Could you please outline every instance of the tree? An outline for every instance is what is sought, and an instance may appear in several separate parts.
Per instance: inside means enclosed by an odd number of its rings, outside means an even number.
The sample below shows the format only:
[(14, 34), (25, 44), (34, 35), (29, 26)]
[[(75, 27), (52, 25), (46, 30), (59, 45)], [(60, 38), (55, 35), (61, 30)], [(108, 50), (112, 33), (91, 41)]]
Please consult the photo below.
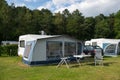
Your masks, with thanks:
[(114, 26), (115, 26), (114, 30), (116, 35), (115, 38), (120, 38), (120, 9), (115, 15), (115, 22)]
[(54, 24), (56, 27), (56, 31), (54, 31), (58, 34), (64, 34), (65, 33), (65, 29), (64, 26), (65, 28), (64, 21), (64, 16), (59, 12), (60, 13), (55, 13)]
[(87, 40), (93, 38), (101, 38), (99, 37), (106, 38), (120, 38), (120, 11), (119, 11), (116, 13), (110, 14), (109, 16), (105, 16), (102, 14), (100, 14), (94, 18), (92, 17), (86, 17), (85, 19), (83, 15), (82, 17), (82, 13), (78, 10), (76, 10), (71, 13), (70, 13), (68, 9), (65, 9), (61, 14), (60, 12), (53, 14), (50, 10), (46, 9), (38, 10), (31, 10), (25, 7), (26, 6), (20, 7), (15, 7), (13, 2), (9, 7), (5, 0), (0, 0), (0, 41), (5, 40), (18, 40), (18, 36), (20, 35), (27, 34), (38, 34), (39, 32), (39, 31), (43, 30), (48, 34), (53, 34), (66, 35), (66, 34), (74, 37), (81, 40)]
[(88, 39), (94, 38), (94, 33), (95, 35), (94, 29), (95, 31), (95, 21), (93, 17), (88, 17), (86, 18), (85, 19), (83, 25), (83, 31), (84, 31), (83, 35), (85, 38), (85, 40), (90, 40)]
[(8, 21), (9, 19), (8, 25), (10, 28), (9, 32), (10, 31), (8, 36), (11, 38), (8, 40), (18, 40), (18, 36), (20, 36), (16, 34), (16, 30), (18, 27), (16, 24), (16, 19), (17, 13), (16, 12), (16, 8), (13, 2), (9, 7), (9, 11), (8, 18), (9, 16)]
[(114, 28), (115, 28), (114, 24), (115, 22), (115, 18), (114, 13), (109, 15), (107, 21), (108, 19), (108, 24), (110, 31), (109, 36), (107, 37), (111, 38), (115, 38), (115, 33)]
[(95, 38), (108, 38), (110, 33), (109, 25), (108, 24), (106, 20), (103, 20), (101, 21), (95, 25)]
[(32, 23), (32, 15), (30, 10), (25, 7), (18, 7), (15, 9), (16, 15), (15, 20), (16, 30), (15, 28), (16, 32), (16, 35), (28, 34), (32, 33), (33, 29), (32, 31), (31, 21)]
[(71, 15), (68, 20), (67, 23), (67, 25), (66, 30), (67, 28), (67, 33), (71, 36), (73, 36), (79, 39), (83, 40), (85, 38), (82, 36), (84, 32), (83, 30), (83, 26), (82, 25), (84, 21), (84, 17), (81, 15), (83, 14), (78, 11), (80, 10), (75, 10)]
[(43, 19), (42, 12), (38, 10), (33, 10), (32, 13), (32, 21), (31, 25), (32, 25), (34, 29), (33, 29), (35, 33), (37, 33), (38, 35), (39, 31), (43, 30), (42, 29), (41, 24), (42, 17)]
[(95, 17), (95, 23), (100, 22), (100, 21), (105, 19), (106, 18), (103, 14), (99, 14), (99, 15)]
[(41, 29), (45, 31), (47, 34), (51, 34), (54, 27), (53, 26), (53, 15), (50, 10), (46, 9), (43, 9), (41, 10), (42, 16), (40, 23), (41, 21)]
[(11, 37), (9, 35), (10, 33), (10, 26), (8, 25), (9, 21), (9, 17), (8, 16), (9, 12), (9, 8), (7, 2), (4, 0), (0, 0), (0, 36), (1, 34), (0, 38), (1, 40), (0, 41), (3, 40), (7, 40)]
[(68, 19), (70, 16), (70, 14), (68, 10), (66, 9), (61, 13), (59, 12), (55, 14), (54, 23), (56, 27), (56, 31), (58, 31), (55, 33), (60, 34), (67, 34), (66, 28), (66, 24)]

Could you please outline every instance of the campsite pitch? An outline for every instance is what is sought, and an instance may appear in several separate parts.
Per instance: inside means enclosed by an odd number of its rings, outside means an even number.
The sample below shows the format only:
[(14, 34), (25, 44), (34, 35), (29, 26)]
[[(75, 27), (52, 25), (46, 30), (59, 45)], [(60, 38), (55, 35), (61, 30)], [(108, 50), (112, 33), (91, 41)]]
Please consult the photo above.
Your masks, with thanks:
[(68, 70), (65, 65), (63, 65), (59, 68), (56, 68), (57, 65), (53, 65), (39, 66), (33, 66), (31, 67), (22, 63), (22, 59), (19, 57), (0, 57), (0, 80), (88, 80), (86, 79), (93, 80), (119, 80), (120, 78), (120, 56), (117, 57), (107, 58), (104, 59), (104, 66), (94, 66), (94, 63), (92, 62), (84, 63), (83, 62), (81, 66), (78, 66), (77, 63), (71, 64), (69, 65), (71, 66)]

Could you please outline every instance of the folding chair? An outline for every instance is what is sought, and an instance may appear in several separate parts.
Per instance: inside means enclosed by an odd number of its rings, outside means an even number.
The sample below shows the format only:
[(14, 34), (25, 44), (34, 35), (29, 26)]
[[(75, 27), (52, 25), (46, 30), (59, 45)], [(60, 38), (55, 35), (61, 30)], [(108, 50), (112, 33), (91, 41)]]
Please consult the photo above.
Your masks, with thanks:
[(95, 66), (98, 64), (103, 66), (103, 59), (102, 52), (97, 52), (99, 53), (95, 53), (94, 59), (95, 63)]

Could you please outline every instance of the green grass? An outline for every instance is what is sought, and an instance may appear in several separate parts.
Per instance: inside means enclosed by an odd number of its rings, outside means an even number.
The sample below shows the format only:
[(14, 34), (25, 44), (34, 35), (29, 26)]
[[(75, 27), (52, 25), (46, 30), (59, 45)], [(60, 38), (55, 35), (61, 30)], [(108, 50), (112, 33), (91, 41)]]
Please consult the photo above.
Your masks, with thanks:
[(77, 66), (77, 63), (72, 64), (71, 62), (70, 67), (69, 69), (64, 65), (58, 68), (56, 68), (56, 65), (39, 66), (37, 66), (31, 67), (22, 63), (22, 59), (19, 57), (0, 57), (0, 80), (120, 80), (120, 56), (117, 57), (107, 58), (104, 59), (104, 66), (94, 66), (94, 63), (92, 62), (82, 63), (82, 65), (81, 66)]

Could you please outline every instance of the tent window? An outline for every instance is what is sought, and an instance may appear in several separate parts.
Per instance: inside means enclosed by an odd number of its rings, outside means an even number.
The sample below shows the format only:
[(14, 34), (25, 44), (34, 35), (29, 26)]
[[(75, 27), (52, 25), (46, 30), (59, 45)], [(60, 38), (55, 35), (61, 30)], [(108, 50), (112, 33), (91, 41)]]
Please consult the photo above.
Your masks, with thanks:
[(27, 44), (29, 45), (26, 45), (24, 56), (26, 58), (28, 58), (31, 48), (31, 44)]
[(117, 53), (120, 54), (120, 43), (118, 43), (118, 49)]
[(25, 47), (25, 42), (26, 41), (22, 40), (20, 42), (20, 47), (24, 47), (23, 48)]
[(77, 45), (78, 43), (77, 50), (77, 55), (80, 55), (82, 52), (82, 43), (78, 42)]
[(107, 46), (105, 50), (105, 54), (114, 55), (115, 53), (116, 48), (116, 44), (109, 44), (111, 45)]
[(72, 56), (76, 54), (76, 43), (72, 42), (65, 42), (65, 50), (64, 48), (65, 52), (64, 56)]
[(56, 41), (48, 41), (47, 44), (47, 58), (50, 59), (59, 59), (62, 55), (62, 42)]

